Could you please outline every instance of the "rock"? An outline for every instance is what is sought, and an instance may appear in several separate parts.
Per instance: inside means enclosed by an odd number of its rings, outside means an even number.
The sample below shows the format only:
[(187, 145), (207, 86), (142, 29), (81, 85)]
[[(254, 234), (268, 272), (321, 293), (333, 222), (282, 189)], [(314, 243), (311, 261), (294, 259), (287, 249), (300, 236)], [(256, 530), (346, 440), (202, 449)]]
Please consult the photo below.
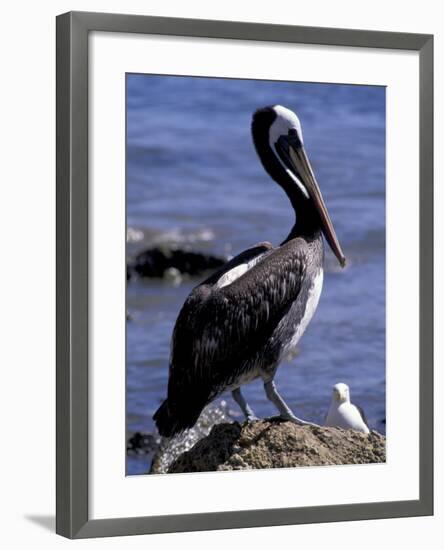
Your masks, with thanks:
[(182, 277), (181, 273), (177, 268), (171, 267), (164, 272), (164, 279), (169, 282), (173, 284), (175, 286), (179, 286), (182, 281)]
[(174, 248), (155, 247), (146, 250), (140, 253), (135, 257), (134, 261), (128, 268), (127, 275), (127, 279), (131, 277), (131, 271), (135, 271), (140, 277), (155, 277), (160, 278), (164, 277), (165, 273), (171, 273), (173, 268), (173, 273), (183, 274), (187, 274), (191, 276), (196, 276), (208, 271), (217, 269), (226, 263), (226, 258), (200, 252), (191, 251)]
[(167, 473), (170, 466), (176, 460), (184, 453), (192, 448), (198, 442), (204, 438), (206, 438), (215, 425), (222, 423), (225, 425), (233, 420), (231, 413), (226, 402), (222, 401), (209, 404), (202, 412), (195, 426), (182, 434), (170, 439), (162, 438), (159, 448), (154, 456), (149, 473), (156, 474)]
[(196, 472), (251, 469), (278, 468), (286, 467), (376, 463), (382, 463), (386, 461), (385, 446), (385, 437), (374, 431), (367, 435), (359, 432), (337, 428), (300, 426), (277, 419), (267, 419), (241, 424), (237, 422), (215, 425), (208, 436), (197, 442), (192, 449), (179, 456), (168, 468), (168, 473)]
[(128, 438), (127, 447), (127, 452), (130, 454), (147, 454), (156, 451), (159, 447), (160, 441), (160, 437), (149, 433), (141, 432), (136, 432)]

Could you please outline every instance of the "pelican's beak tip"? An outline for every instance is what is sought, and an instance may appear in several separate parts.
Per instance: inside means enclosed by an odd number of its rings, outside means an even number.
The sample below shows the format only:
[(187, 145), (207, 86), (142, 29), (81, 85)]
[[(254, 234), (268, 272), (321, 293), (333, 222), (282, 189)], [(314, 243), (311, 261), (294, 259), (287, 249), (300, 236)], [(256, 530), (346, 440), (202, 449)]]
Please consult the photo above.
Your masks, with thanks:
[(343, 257), (345, 256), (341, 257), (340, 262), (341, 268), (345, 268), (347, 263), (347, 261), (345, 257)]

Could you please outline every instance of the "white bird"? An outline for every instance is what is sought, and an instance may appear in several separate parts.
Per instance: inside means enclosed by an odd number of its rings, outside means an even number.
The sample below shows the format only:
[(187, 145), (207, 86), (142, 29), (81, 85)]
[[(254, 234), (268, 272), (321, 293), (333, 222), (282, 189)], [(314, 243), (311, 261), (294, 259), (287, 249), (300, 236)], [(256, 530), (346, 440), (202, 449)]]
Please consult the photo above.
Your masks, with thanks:
[(350, 429), (368, 434), (370, 430), (369, 429), (363, 411), (353, 404), (351, 403), (349, 387), (343, 383), (338, 383), (333, 386), (332, 399), (325, 423), (325, 426), (338, 427), (346, 429)]

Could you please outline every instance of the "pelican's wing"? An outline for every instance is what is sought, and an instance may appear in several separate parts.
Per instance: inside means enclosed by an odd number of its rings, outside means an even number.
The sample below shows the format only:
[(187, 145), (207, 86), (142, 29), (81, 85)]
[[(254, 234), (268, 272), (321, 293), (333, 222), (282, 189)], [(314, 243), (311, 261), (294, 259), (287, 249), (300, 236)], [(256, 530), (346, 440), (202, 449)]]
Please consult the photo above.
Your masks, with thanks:
[(168, 397), (169, 402), (180, 401), (189, 390), (196, 399), (210, 400), (215, 388), (227, 387), (231, 373), (238, 369), (268, 341), (279, 322), (299, 295), (305, 272), (306, 245), (304, 241), (297, 239), (267, 253), (266, 259), (259, 262), (231, 283), (224, 286), (201, 284), (191, 293), (179, 314), (173, 334)]
[(217, 285), (221, 279), (229, 279), (231, 272), (234, 275), (242, 272), (246, 272), (254, 263), (258, 261), (267, 253), (272, 250), (272, 245), (268, 242), (261, 242), (249, 248), (231, 259), (218, 270), (205, 280), (198, 286), (207, 285), (211, 285), (209, 286)]

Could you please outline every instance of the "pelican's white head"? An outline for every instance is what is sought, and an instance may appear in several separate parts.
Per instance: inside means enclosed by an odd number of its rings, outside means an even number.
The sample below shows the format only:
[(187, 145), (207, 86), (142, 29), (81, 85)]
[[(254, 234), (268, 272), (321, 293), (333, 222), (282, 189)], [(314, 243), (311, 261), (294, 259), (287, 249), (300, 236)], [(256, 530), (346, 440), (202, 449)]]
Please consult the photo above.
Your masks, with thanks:
[(275, 105), (271, 108), (274, 112), (276, 117), (270, 127), (269, 134), (270, 145), (275, 146), (281, 136), (293, 133), (298, 137), (301, 144), (303, 144), (303, 139), (301, 125), (299, 119), (295, 113), (289, 109), (280, 105)]
[(332, 400), (338, 404), (347, 403), (345, 402), (350, 402), (350, 393), (348, 385), (344, 383), (338, 383), (333, 386), (333, 391)]

